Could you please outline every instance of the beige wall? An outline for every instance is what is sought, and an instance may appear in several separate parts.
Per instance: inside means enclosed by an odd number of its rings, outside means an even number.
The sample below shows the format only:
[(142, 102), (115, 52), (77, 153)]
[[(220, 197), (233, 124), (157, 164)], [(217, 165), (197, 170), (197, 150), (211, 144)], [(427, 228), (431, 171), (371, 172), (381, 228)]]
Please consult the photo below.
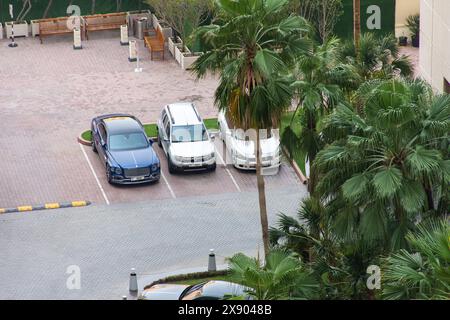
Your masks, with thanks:
[(420, 12), (421, 16), (420, 51), (420, 58), (419, 60), (421, 76), (429, 82), (437, 91), (442, 92), (444, 85), (444, 77), (450, 82), (450, 0), (421, 0)]
[(420, 9), (420, 0), (396, 0), (396, 28), (395, 32), (397, 37), (402, 36), (410, 36), (408, 29), (405, 27), (407, 16), (419, 13)]

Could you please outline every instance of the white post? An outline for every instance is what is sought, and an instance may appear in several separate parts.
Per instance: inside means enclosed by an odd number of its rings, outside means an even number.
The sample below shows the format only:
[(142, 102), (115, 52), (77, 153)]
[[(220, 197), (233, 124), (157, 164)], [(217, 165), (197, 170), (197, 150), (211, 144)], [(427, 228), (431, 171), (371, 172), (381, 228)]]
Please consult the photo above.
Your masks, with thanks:
[(137, 292), (138, 290), (137, 276), (136, 273), (135, 268), (132, 268), (131, 271), (130, 275), (129, 290), (131, 292)]
[(80, 28), (76, 27), (73, 29), (74, 35), (74, 43), (73, 48), (76, 50), (82, 49), (81, 36), (81, 32)]
[(126, 24), (121, 26), (121, 39), (120, 43), (122, 46), (129, 45), (128, 27), (128, 25)]
[(137, 44), (135, 40), (130, 40), (129, 43), (129, 55), (128, 59), (130, 63), (131, 62), (137, 61)]
[(215, 256), (214, 249), (210, 249), (209, 257), (208, 262), (208, 272), (212, 272), (217, 270), (216, 265), (216, 260)]
[(8, 46), (12, 48), (19, 46), (17, 45), (19, 44), (15, 43), (14, 32), (14, 24), (13, 9), (13, 5), (11, 4), (9, 4), (9, 12), (12, 20), (11, 29), (11, 42)]

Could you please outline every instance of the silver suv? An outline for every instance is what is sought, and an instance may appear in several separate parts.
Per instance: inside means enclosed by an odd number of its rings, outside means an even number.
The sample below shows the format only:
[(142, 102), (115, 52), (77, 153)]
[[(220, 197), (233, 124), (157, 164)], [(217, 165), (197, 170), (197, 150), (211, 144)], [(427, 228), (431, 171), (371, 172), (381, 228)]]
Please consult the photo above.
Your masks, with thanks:
[(164, 107), (157, 123), (158, 137), (158, 144), (164, 151), (167, 157), (169, 172), (174, 174), (176, 171), (199, 170), (216, 170), (216, 159), (214, 143), (207, 130), (193, 103), (174, 103)]

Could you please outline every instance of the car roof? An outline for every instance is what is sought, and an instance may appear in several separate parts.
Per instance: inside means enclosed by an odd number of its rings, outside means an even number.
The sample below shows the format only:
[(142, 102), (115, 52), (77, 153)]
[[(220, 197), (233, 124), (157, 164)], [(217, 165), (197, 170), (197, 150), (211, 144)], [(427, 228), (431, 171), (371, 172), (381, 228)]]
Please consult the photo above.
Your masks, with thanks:
[(125, 133), (142, 132), (142, 128), (140, 123), (134, 118), (130, 116), (116, 116), (113, 117), (102, 119), (102, 121), (105, 125), (106, 129), (109, 134), (118, 134)]
[(167, 109), (169, 113), (173, 125), (192, 125), (201, 124), (202, 122), (193, 103), (189, 102), (185, 103), (176, 103), (167, 105)]
[(233, 283), (229, 282), (216, 280), (213, 280), (206, 283), (202, 288), (202, 296), (211, 297), (216, 297), (220, 298), (225, 295), (229, 295), (240, 296), (245, 294), (245, 287), (238, 284)]

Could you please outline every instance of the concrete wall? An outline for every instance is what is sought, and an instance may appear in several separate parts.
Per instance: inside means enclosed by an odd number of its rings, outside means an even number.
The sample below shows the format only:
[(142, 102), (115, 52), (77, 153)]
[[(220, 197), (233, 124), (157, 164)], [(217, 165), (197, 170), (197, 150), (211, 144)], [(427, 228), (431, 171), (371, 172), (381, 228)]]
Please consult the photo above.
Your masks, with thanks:
[(420, 45), (420, 57), (419, 61), (421, 76), (429, 82), (438, 92), (443, 92), (444, 88), (444, 77), (450, 82), (450, 0), (421, 0), (420, 8), (421, 20)]
[(409, 32), (405, 25), (406, 24), (406, 20), (409, 15), (413, 15), (419, 13), (420, 7), (420, 0), (396, 0), (396, 8), (395, 27), (395, 31), (396, 37), (403, 36), (410, 36)]

